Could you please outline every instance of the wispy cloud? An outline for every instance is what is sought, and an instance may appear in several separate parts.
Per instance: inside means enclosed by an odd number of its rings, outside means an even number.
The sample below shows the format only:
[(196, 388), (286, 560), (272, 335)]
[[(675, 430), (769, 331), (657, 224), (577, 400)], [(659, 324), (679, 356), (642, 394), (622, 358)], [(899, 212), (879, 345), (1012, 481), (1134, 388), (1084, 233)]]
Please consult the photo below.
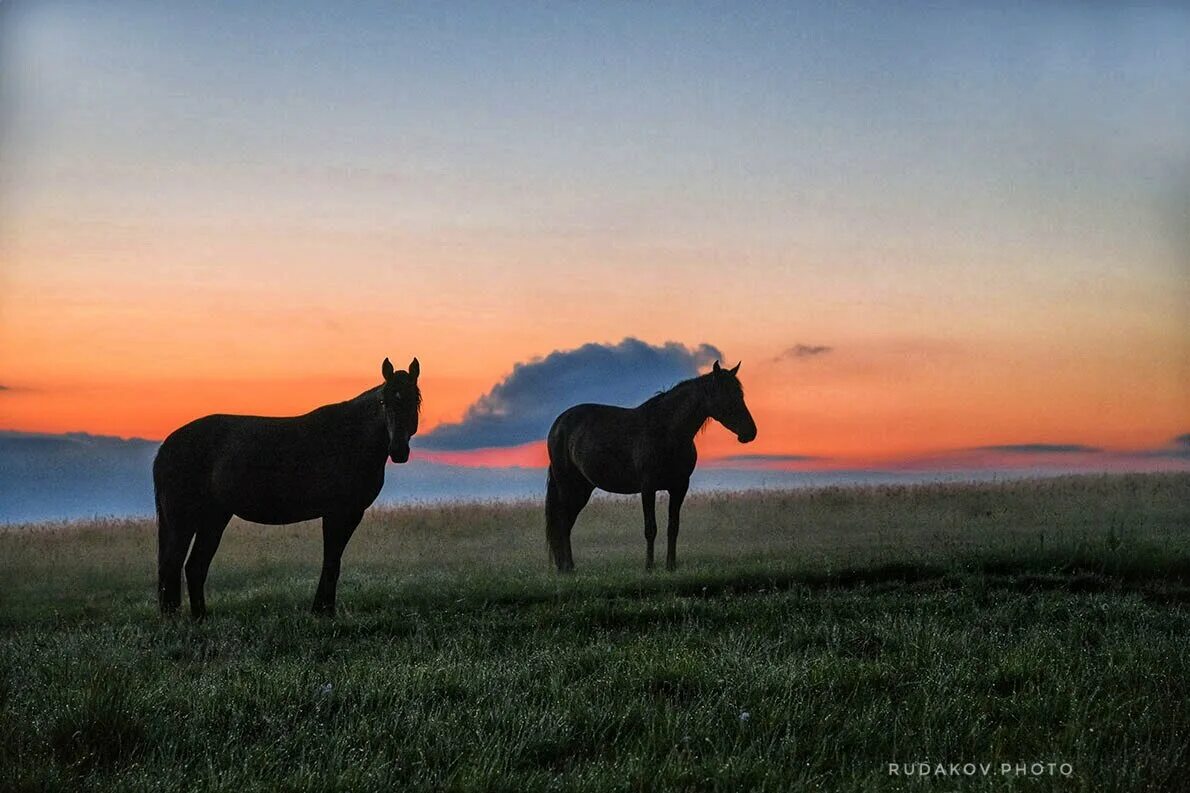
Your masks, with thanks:
[(755, 472), (785, 472), (815, 470), (832, 467), (832, 458), (811, 455), (774, 453), (756, 453), (754, 454), (736, 454), (701, 460), (699, 465), (720, 471)]
[(833, 351), (833, 347), (825, 345), (815, 345), (799, 343), (785, 349), (784, 351), (774, 358), (775, 361), (795, 359), (804, 359), (818, 357), (824, 355)]
[(1162, 458), (1182, 460), (1190, 460), (1190, 432), (1173, 437), (1165, 446), (1147, 451), (1146, 456), (1157, 458)]
[(555, 351), (544, 357), (516, 364), (511, 373), (468, 407), (461, 422), (440, 425), (416, 440), (420, 448), (448, 451), (514, 446), (545, 438), (553, 419), (569, 406), (583, 401), (631, 406), (680, 380), (698, 375), (699, 369), (724, 356), (718, 348), (706, 343), (691, 347), (675, 342), (653, 345), (634, 338), (627, 338), (615, 345), (590, 343), (576, 349)]
[(976, 447), (975, 451), (984, 451), (1026, 455), (1033, 454), (1075, 454), (1098, 453), (1102, 452), (1102, 448), (1079, 444), (1028, 443), (1020, 444), (995, 445)]
[(717, 458), (716, 462), (723, 463), (782, 463), (819, 462), (829, 458), (819, 456), (791, 454), (738, 454)]

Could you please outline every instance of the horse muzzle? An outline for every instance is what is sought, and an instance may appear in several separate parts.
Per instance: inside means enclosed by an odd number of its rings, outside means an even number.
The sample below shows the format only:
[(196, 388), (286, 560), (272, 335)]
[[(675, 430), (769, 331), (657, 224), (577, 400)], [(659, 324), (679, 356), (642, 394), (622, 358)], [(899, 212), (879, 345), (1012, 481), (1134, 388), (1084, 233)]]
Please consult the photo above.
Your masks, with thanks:
[(737, 440), (742, 444), (746, 444), (752, 442), (757, 437), (757, 431), (754, 427), (737, 434)]
[(393, 463), (402, 464), (407, 462), (410, 457), (410, 448), (407, 446), (402, 449), (391, 449), (389, 455)]

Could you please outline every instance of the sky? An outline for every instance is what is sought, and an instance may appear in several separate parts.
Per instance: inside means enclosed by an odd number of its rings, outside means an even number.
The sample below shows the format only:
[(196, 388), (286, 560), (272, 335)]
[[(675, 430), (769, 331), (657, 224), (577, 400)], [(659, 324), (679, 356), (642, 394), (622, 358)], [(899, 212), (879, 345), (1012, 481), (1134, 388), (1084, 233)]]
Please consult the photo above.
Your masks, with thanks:
[(1190, 11), (1185, 4), (1043, 3), (531, 3), (421, 4), (58, 2), (0, 4), (0, 429), (41, 436), (69, 433), (159, 440), (188, 420), (213, 412), (293, 415), (378, 385), (380, 360), (421, 360), (423, 458), (457, 466), (539, 465), (548, 412), (582, 401), (637, 401), (709, 367), (714, 355), (740, 371), (760, 435), (746, 448), (720, 427), (699, 436), (702, 459), (727, 465), (860, 470), (925, 465), (995, 468), (1047, 462), (1120, 468), (1189, 467), (1181, 439), (1190, 429)]

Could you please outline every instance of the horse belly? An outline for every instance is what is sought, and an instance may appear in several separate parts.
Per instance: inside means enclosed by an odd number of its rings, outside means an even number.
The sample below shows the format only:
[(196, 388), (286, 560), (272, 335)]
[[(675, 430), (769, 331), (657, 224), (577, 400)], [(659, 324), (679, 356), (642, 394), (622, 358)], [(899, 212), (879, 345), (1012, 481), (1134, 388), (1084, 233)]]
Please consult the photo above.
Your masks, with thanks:
[(626, 495), (640, 493), (642, 489), (641, 481), (637, 478), (629, 476), (611, 475), (603, 471), (597, 478), (587, 476), (588, 480), (598, 488), (607, 492)]
[(215, 466), (213, 488), (216, 497), (228, 510), (245, 520), (258, 523), (278, 525), (320, 518), (347, 499), (347, 494), (336, 492), (343, 488), (333, 486), (338, 477), (318, 477), (278, 459), (239, 459)]
[(282, 525), (317, 519), (324, 516), (325, 511), (317, 508), (310, 508), (302, 509), (300, 505), (286, 504), (267, 504), (244, 502), (241, 506), (232, 510), (233, 514), (246, 521), (269, 525)]
[(633, 460), (628, 456), (604, 452), (596, 454), (589, 454), (573, 461), (575, 466), (589, 482), (598, 488), (608, 492), (620, 494), (632, 494), (641, 492), (641, 476)]

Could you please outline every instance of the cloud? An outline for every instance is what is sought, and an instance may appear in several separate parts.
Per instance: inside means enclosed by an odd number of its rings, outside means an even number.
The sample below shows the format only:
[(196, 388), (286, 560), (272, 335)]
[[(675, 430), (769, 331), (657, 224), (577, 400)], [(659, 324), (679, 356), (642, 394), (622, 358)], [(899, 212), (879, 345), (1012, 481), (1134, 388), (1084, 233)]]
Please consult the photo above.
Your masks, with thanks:
[(833, 347), (824, 345), (811, 345), (799, 343), (787, 348), (773, 360), (802, 359), (816, 357), (829, 353), (833, 351)]
[(1020, 444), (996, 445), (977, 447), (976, 451), (988, 451), (1015, 454), (1065, 454), (1096, 453), (1103, 452), (1101, 448), (1079, 444), (1028, 443)]
[(140, 439), (127, 439), (83, 433), (49, 434), (0, 430), (0, 521), (10, 522), (103, 515), (149, 514), (153, 511), (151, 465), (159, 443)]
[(0, 392), (2, 392), (11, 390), (11, 388), (5, 385), (1, 384), (0, 385)]
[(791, 454), (737, 454), (718, 458), (715, 462), (724, 463), (779, 463), (802, 462), (816, 462), (828, 459), (819, 456)]
[[(152, 461), (158, 442), (74, 433), (59, 435), (0, 430), (0, 523), (41, 521), (100, 516), (153, 515)], [(1145, 451), (1113, 451), (1075, 444), (1029, 443), (958, 450), (929, 457), (904, 459), (888, 467), (823, 471), (813, 463), (826, 461), (826, 468), (837, 468), (840, 460), (796, 454), (743, 454), (703, 461), (696, 475), (696, 489), (714, 489), (896, 481), (929, 481), (1002, 475), (1005, 471), (1023, 475), (1048, 472), (1113, 471), (1190, 471), (1190, 434), (1182, 434), (1161, 447)], [(543, 472), (524, 457), (526, 448), (504, 447), (495, 452), (441, 452), (417, 456), (407, 465), (389, 467), (381, 502), (404, 503), (458, 499), (540, 498), (544, 485)], [(1008, 452), (1007, 456), (972, 453), (989, 450)], [(691, 350), (674, 345), (697, 358), (702, 347)], [(557, 355), (566, 356), (581, 352), (582, 348)], [(535, 367), (548, 359), (522, 365)], [(619, 350), (623, 344), (603, 348)], [(668, 346), (650, 348), (664, 351)]]
[[(152, 464), (159, 442), (79, 433), (53, 434), (0, 430), (0, 524), (111, 517), (152, 516), (154, 512)], [(438, 464), (416, 459), (409, 464), (389, 467), (379, 501), (392, 503), (501, 498), (537, 498), (544, 490), (544, 476), (540, 470), (531, 468), (481, 468)]]
[(544, 438), (557, 415), (572, 405), (586, 401), (628, 406), (637, 404), (659, 390), (698, 374), (699, 369), (724, 356), (719, 349), (706, 343), (691, 348), (674, 341), (654, 346), (635, 338), (627, 338), (615, 345), (589, 343), (576, 349), (555, 351), (544, 357), (516, 364), (511, 373), (468, 407), (461, 422), (440, 425), (417, 439), (417, 447), (449, 451), (519, 445)]
[(830, 462), (830, 458), (811, 455), (776, 453), (750, 453), (729, 455), (722, 457), (700, 460), (700, 465), (722, 471), (751, 471), (755, 472), (764, 471), (807, 470), (818, 468)]
[(1190, 433), (1186, 433), (1174, 437), (1163, 447), (1145, 452), (1145, 456), (1156, 458), (1163, 458), (1184, 460), (1190, 460)]

